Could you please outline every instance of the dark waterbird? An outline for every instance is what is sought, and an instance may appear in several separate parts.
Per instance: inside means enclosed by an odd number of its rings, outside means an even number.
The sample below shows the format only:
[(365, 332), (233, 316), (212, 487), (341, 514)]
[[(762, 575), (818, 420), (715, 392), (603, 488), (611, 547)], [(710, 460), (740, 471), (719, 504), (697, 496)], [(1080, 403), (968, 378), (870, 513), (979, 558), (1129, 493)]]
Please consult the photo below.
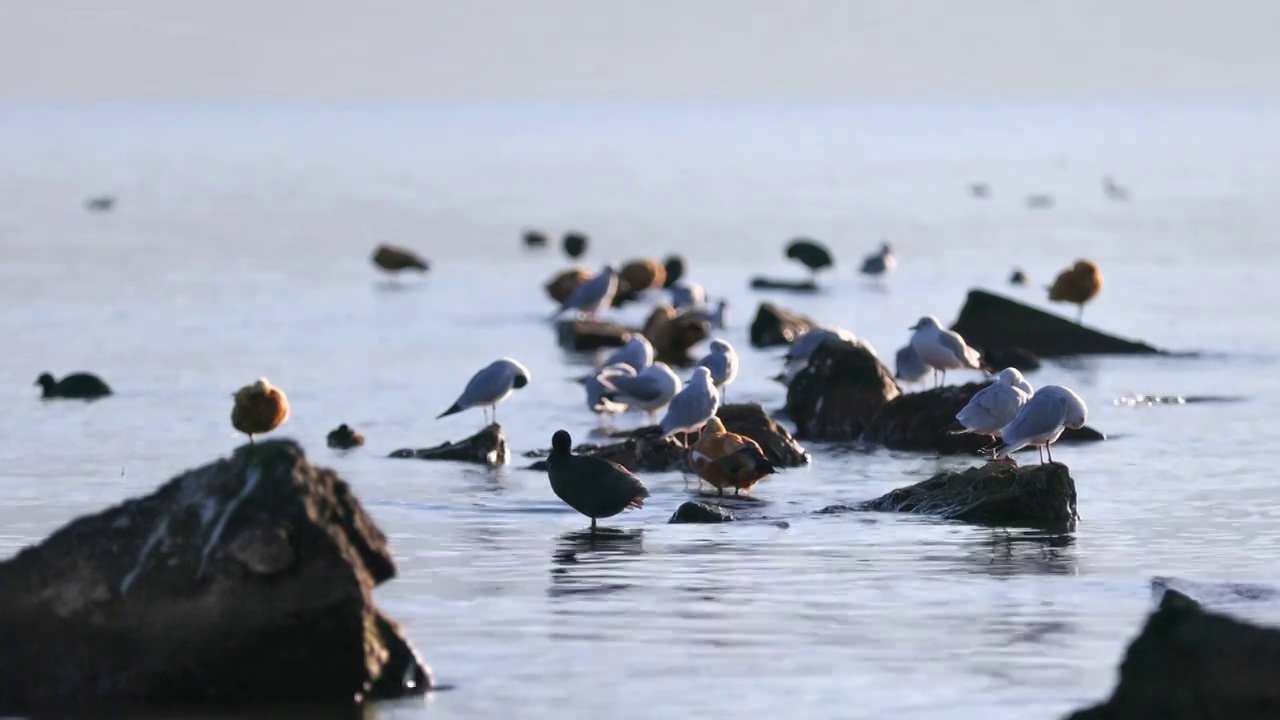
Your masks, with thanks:
[(346, 450), (363, 445), (365, 440), (364, 436), (344, 423), (329, 433), (326, 438), (327, 445), (331, 448)]
[(663, 285), (664, 288), (670, 288), (677, 282), (683, 278), (685, 271), (685, 261), (680, 255), (671, 255), (666, 258), (664, 262), (664, 267), (666, 275)]
[(545, 248), (548, 244), (548, 240), (546, 235), (540, 231), (534, 230), (526, 230), (523, 234), (523, 243), (528, 248)]
[(562, 246), (566, 254), (572, 258), (577, 258), (581, 256), (586, 252), (588, 243), (588, 236), (582, 232), (574, 231), (569, 231), (564, 234), (562, 241)]
[(404, 270), (413, 269), (424, 273), (430, 268), (427, 261), (412, 251), (405, 248), (387, 244), (377, 246), (372, 257), (373, 263), (381, 269), (390, 273), (397, 273)]
[(113, 196), (106, 195), (87, 198), (85, 202), (85, 206), (88, 211), (95, 212), (108, 212), (114, 208), (116, 200)]
[(42, 388), (42, 398), (46, 399), (57, 398), (80, 399), (90, 400), (107, 396), (113, 393), (105, 382), (95, 375), (88, 373), (78, 372), (67, 375), (60, 381), (56, 380), (50, 373), (42, 373), (34, 384)]
[(833, 260), (829, 251), (822, 245), (816, 241), (806, 238), (796, 238), (786, 248), (786, 258), (797, 260), (809, 268), (811, 272), (815, 274), (821, 270), (833, 267)]
[(571, 435), (563, 429), (553, 435), (552, 450), (547, 459), (547, 470), (553, 492), (564, 502), (575, 510), (591, 519), (591, 531), (596, 532), (596, 519), (612, 517), (629, 508), (641, 508), (649, 493), (640, 480), (620, 465), (597, 457), (573, 455)]

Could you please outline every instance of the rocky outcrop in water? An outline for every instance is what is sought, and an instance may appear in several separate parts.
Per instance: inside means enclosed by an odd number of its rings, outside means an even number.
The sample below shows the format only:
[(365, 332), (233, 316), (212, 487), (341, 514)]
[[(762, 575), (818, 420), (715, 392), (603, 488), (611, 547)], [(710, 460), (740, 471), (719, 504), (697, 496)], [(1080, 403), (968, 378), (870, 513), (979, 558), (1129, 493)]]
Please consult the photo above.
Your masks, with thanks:
[(696, 310), (677, 311), (669, 305), (659, 304), (646, 321), (642, 332), (653, 346), (656, 360), (677, 366), (685, 366), (692, 365), (694, 361), (689, 352), (692, 347), (710, 336), (710, 327), (704, 316)]
[(1272, 720), (1280, 716), (1280, 630), (1263, 627), (1208, 611), (1188, 596), (1170, 588), (1164, 591), (1158, 608), (1148, 618), (1139, 636), (1131, 643), (1120, 666), (1118, 684), (1106, 703), (1071, 714), (1067, 720), (1200, 720), (1219, 718), (1226, 720)]
[(634, 331), (609, 322), (580, 319), (558, 321), (556, 325), (559, 345), (566, 350), (581, 352), (589, 352), (604, 348), (622, 347)]
[(509, 457), (508, 448), (500, 425), (495, 423), (484, 428), (476, 434), (456, 443), (446, 442), (434, 447), (418, 449), (400, 449), (392, 452), (388, 457), (397, 458), (414, 458), (424, 460), (445, 460), (477, 463), (492, 466), (505, 465)]
[(809, 463), (810, 455), (789, 432), (770, 417), (760, 405), (755, 403), (735, 403), (720, 406), (717, 412), (717, 416), (725, 426), (727, 431), (745, 436), (756, 442), (761, 448), (771, 464), (781, 467), (797, 467)]
[(808, 366), (793, 379), (788, 388), (786, 414), (797, 426), (797, 438), (831, 441), (857, 440), (879, 412), (892, 400), (902, 394), (891, 373), (867, 347), (851, 342), (828, 338), (811, 356)]
[(969, 294), (957, 320), (951, 329), (961, 334), (969, 345), (979, 350), (985, 358), (1016, 353), (1024, 353), (1041, 358), (1088, 354), (1157, 354), (1162, 352), (1147, 344), (1118, 338), (1081, 325), (1071, 320), (1020, 303), (1011, 299), (980, 290), (973, 290)]
[(374, 699), (421, 692), (430, 684), (430, 675), (398, 628), (373, 605), (372, 590), (397, 572), (387, 541), (346, 484), (331, 471), (312, 466), (294, 441), (275, 440), (239, 447), (232, 456), (177, 476), (152, 494), (73, 521), (43, 541), (0, 564), (0, 715), (109, 716), (113, 707), (153, 708), (292, 705), (350, 706), (361, 698)]
[(769, 302), (763, 302), (759, 307), (750, 329), (750, 341), (753, 346), (759, 348), (787, 345), (818, 324), (810, 318), (793, 312)]
[(703, 502), (687, 501), (682, 503), (669, 520), (667, 524), (698, 524), (730, 522), (735, 520), (734, 515), (722, 506)]
[(960, 472), (946, 472), (914, 485), (897, 489), (881, 497), (857, 506), (861, 510), (916, 513), (985, 525), (1063, 530), (1073, 528), (1077, 519), (1075, 486), (1067, 467), (1059, 463), (1019, 467), (1007, 462), (992, 462)]

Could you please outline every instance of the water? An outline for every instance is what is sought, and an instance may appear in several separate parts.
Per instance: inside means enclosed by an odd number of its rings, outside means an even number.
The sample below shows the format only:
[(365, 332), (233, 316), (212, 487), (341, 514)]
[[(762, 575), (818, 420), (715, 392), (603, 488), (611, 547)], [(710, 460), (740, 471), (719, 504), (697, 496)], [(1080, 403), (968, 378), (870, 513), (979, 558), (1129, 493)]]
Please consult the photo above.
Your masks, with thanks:
[[(381, 717), (645, 717), (735, 713), (762, 717), (1051, 718), (1108, 693), (1121, 651), (1151, 606), (1151, 576), (1271, 583), (1280, 536), (1274, 476), (1266, 450), (1275, 446), (1280, 319), (1275, 313), (1280, 197), (1278, 109), (1260, 106), (816, 107), (563, 108), (497, 105), (484, 107), (7, 107), (0, 112), (0, 438), (0, 553), (7, 555), (78, 515), (140, 493), (241, 443), (228, 424), (231, 391), (263, 374), (289, 391), (294, 415), (283, 431), (349, 480), (393, 541), (401, 575), (376, 593), (453, 691), (374, 710)], [(781, 406), (777, 352), (750, 349), (746, 330), (759, 300), (770, 299), (857, 332), (890, 357), (922, 313), (953, 319), (969, 287), (989, 287), (1043, 305), (1041, 285), (1079, 256), (1098, 261), (1107, 282), (1085, 321), (1171, 349), (1205, 351), (1200, 358), (1087, 358), (1051, 364), (1028, 379), (1069, 384), (1089, 402), (1092, 424), (1114, 440), (1058, 452), (1077, 478), (1082, 525), (1070, 537), (978, 528), (914, 517), (809, 514), (828, 504), (866, 499), (965, 461), (811, 444), (813, 466), (788, 471), (756, 488), (774, 522), (670, 527), (664, 521), (690, 493), (679, 473), (645, 475), (651, 501), (607, 524), (627, 530), (624, 539), (594, 547), (577, 534), (586, 524), (553, 497), (544, 474), (521, 470), (523, 457), (502, 469), (384, 459), (390, 450), (464, 437), (482, 424), (475, 410), (435, 422), (477, 368), (501, 355), (518, 357), (534, 380), (499, 409), (514, 453), (545, 446), (560, 426), (585, 440), (594, 423), (571, 379), (590, 361), (556, 348), (540, 283), (565, 264), (555, 252), (525, 253), (518, 241), (523, 226), (591, 232), (590, 264), (679, 250), (689, 258), (691, 277), (732, 302), (731, 340), (744, 360), (730, 399)], [(749, 292), (750, 274), (803, 275), (781, 258), (783, 241), (800, 233), (828, 241), (839, 263), (820, 296), (798, 297)], [(36, 401), (35, 376), (83, 369), (103, 374), (118, 396), (93, 404)], [(372, 246), (385, 240), (420, 248), (434, 264), (427, 278), (390, 290), (367, 262)], [(883, 293), (852, 271), (884, 237), (893, 241), (902, 262)], [(1244, 402), (1131, 408), (1112, 404), (1127, 393), (1245, 396)], [(345, 456), (324, 447), (324, 433), (344, 421), (366, 433), (368, 446)], [(113, 214), (84, 213), (82, 198), (107, 191), (121, 198)], [(1107, 172), (1134, 191), (1131, 203), (1108, 202), (1100, 188)], [(1027, 210), (1024, 195), (1053, 192), (1053, 210)], [(1003, 285), (1015, 264), (1033, 276), (1026, 290)], [(990, 182), (992, 199), (970, 199), (968, 182)], [(639, 323), (645, 309), (629, 307), (621, 319)], [(1270, 609), (1240, 609), (1272, 621)]]

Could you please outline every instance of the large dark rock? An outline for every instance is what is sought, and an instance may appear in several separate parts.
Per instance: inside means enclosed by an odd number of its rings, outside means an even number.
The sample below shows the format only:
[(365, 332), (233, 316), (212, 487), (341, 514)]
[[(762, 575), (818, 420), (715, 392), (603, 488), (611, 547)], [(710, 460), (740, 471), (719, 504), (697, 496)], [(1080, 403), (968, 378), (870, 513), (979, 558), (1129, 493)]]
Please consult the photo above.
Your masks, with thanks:
[(659, 304), (653, 311), (645, 323), (643, 333), (654, 348), (655, 360), (678, 366), (692, 365), (694, 361), (689, 352), (693, 346), (710, 336), (710, 326), (704, 314), (698, 310), (692, 309), (677, 311), (671, 305)]
[(759, 307), (750, 329), (750, 341), (753, 346), (760, 348), (787, 345), (818, 324), (810, 318), (793, 312), (769, 302), (763, 302)]
[(310, 465), (296, 442), (276, 440), (240, 447), (233, 455), (172, 479), (154, 493), (77, 520), (0, 565), (0, 715), (105, 716), (108, 708), (303, 705), (349, 706), (361, 699), (423, 692), (430, 676), (398, 628), (373, 605), (372, 588), (396, 575), (386, 539), (348, 488), (333, 472)]
[(731, 512), (719, 505), (702, 502), (687, 501), (682, 503), (669, 520), (669, 524), (719, 523), (735, 521), (735, 517)]
[(751, 289), (770, 290), (781, 290), (794, 292), (811, 293), (817, 292), (819, 288), (813, 280), (796, 281), (756, 276), (751, 279), (750, 284)]
[(743, 435), (755, 441), (761, 448), (772, 465), (783, 467), (797, 467), (807, 464), (810, 460), (809, 454), (786, 429), (773, 420), (758, 403), (736, 403), (720, 406), (716, 414), (729, 432)]
[(1060, 530), (1073, 528), (1077, 519), (1075, 486), (1067, 467), (1059, 463), (1019, 467), (1007, 462), (992, 462), (960, 472), (947, 472), (911, 486), (897, 489), (879, 498), (862, 504), (858, 509), (923, 514), (986, 525), (1053, 529)]
[(1118, 683), (1110, 699), (1100, 705), (1072, 714), (1067, 720), (1274, 720), (1280, 713), (1280, 630), (1262, 627), (1205, 610), (1199, 603), (1179, 591), (1165, 590), (1158, 609), (1149, 616), (1139, 636), (1131, 643), (1120, 666)]
[(857, 440), (876, 415), (901, 392), (888, 368), (864, 345), (828, 338), (811, 356), (808, 366), (793, 379), (788, 388), (786, 414), (797, 426), (796, 436), (803, 439), (837, 441)]
[(427, 460), (445, 460), (470, 462), (493, 466), (503, 465), (508, 461), (509, 451), (500, 425), (495, 423), (484, 428), (476, 434), (457, 443), (446, 442), (434, 447), (418, 449), (405, 448), (394, 451), (388, 456), (394, 458), (413, 458)]
[(622, 347), (633, 330), (609, 322), (578, 319), (559, 321), (556, 325), (559, 345), (566, 350), (588, 352), (604, 348)]
[(1118, 338), (1081, 325), (1069, 319), (1027, 306), (1009, 298), (974, 289), (969, 294), (959, 316), (952, 329), (962, 335), (969, 345), (981, 351), (984, 357), (1026, 353), (1043, 358), (1088, 354), (1156, 354), (1162, 352), (1147, 344)]
[[(632, 436), (621, 442), (604, 445), (584, 444), (573, 449), (574, 454), (598, 457), (618, 464), (633, 472), (662, 472), (687, 469), (687, 451), (672, 438), (662, 438), (660, 429), (655, 426), (636, 431)], [(539, 459), (526, 469), (546, 471), (546, 461)], [(525, 454), (529, 457), (544, 457), (550, 452), (545, 450)]]

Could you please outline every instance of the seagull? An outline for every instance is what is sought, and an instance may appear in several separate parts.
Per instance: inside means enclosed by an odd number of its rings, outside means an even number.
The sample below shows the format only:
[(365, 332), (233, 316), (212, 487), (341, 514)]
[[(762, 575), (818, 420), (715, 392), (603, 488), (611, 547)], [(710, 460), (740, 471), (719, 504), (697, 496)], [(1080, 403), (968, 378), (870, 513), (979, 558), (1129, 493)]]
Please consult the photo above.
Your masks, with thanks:
[(504, 358), (492, 363), (475, 374), (468, 383), (463, 392), (454, 404), (435, 419), (439, 419), (477, 406), (484, 408), (486, 424), (489, 422), (488, 409), (493, 408), (493, 422), (497, 423), (496, 416), (496, 406), (505, 400), (516, 390), (525, 387), (531, 378), (527, 368), (514, 359)]
[(874, 349), (860, 340), (850, 331), (834, 326), (817, 326), (809, 330), (792, 341), (784, 357), (784, 366), (782, 372), (775, 379), (787, 385), (807, 366), (812, 355), (828, 338), (864, 345), (874, 354)]
[(618, 269), (611, 264), (603, 267), (601, 271), (590, 279), (577, 286), (564, 301), (561, 307), (554, 315), (558, 315), (568, 309), (574, 309), (593, 319), (599, 311), (610, 306), (618, 287)]
[(945, 371), (967, 368), (980, 370), (980, 354), (966, 344), (964, 338), (956, 332), (942, 328), (934, 316), (924, 316), (916, 324), (908, 329), (914, 330), (910, 344), (925, 364), (934, 370), (936, 388), (938, 371), (942, 371), (942, 382), (945, 383)]
[(669, 437), (682, 432), (687, 443), (687, 434), (701, 429), (710, 418), (715, 417), (719, 404), (719, 395), (714, 386), (711, 376), (711, 372), (706, 366), (695, 367), (691, 381), (672, 399), (660, 425), (663, 437)]
[(704, 288), (697, 283), (689, 281), (680, 281), (671, 286), (670, 290), (673, 307), (678, 310), (702, 308), (706, 303), (706, 294)]
[(625, 344), (607, 357), (603, 365), (605, 367), (621, 363), (630, 366), (637, 374), (653, 363), (655, 355), (654, 347), (643, 334), (635, 333), (629, 336)]
[(738, 373), (739, 360), (736, 352), (730, 343), (724, 340), (717, 339), (710, 342), (710, 353), (697, 362), (697, 366), (705, 367), (710, 371), (712, 382), (721, 391), (721, 401), (724, 401), (727, 386), (733, 383)]
[(678, 376), (664, 362), (656, 362), (633, 377), (625, 375), (613, 375), (598, 378), (606, 389), (603, 397), (608, 400), (646, 411), (652, 423), (655, 419), (656, 412), (666, 406), (682, 390), (682, 383)]
[(611, 388), (607, 383), (609, 379), (620, 376), (636, 377), (636, 370), (631, 366), (624, 363), (607, 365), (596, 373), (588, 376), (585, 382), (588, 408), (599, 417), (599, 425), (603, 426), (605, 415), (614, 415), (624, 412), (627, 408), (626, 404), (609, 399), (605, 395)]
[(572, 439), (568, 432), (560, 430), (553, 435), (552, 451), (547, 460), (547, 470), (552, 489), (556, 496), (575, 510), (591, 519), (591, 534), (596, 533), (596, 519), (612, 517), (629, 508), (640, 508), (650, 493), (633, 474), (618, 464), (600, 458), (572, 454)]
[(1116, 183), (1114, 179), (1108, 174), (1103, 180), (1104, 192), (1109, 199), (1115, 201), (1126, 201), (1130, 199), (1130, 191), (1126, 188)]
[(910, 344), (898, 350), (895, 357), (895, 378), (907, 384), (913, 384), (921, 381), (930, 370), (923, 362), (918, 354)]
[[(1066, 428), (1079, 429), (1086, 423), (1088, 413), (1086, 404), (1075, 392), (1063, 386), (1049, 385), (1041, 388), (1025, 403), (1019, 413), (1000, 432), (1003, 442), (995, 451), (995, 459), (1009, 457), (1012, 453), (1028, 445), (1034, 445), (1048, 453), (1049, 463), (1053, 462), (1050, 445), (1057, 440)], [(1045, 457), (1043, 452), (1041, 458), (1042, 465)]]
[(952, 434), (972, 433), (996, 435), (1009, 423), (1013, 420), (1032, 395), (1033, 391), (1030, 385), (1016, 368), (1007, 368), (1001, 371), (996, 381), (978, 391), (964, 408), (956, 415), (956, 419), (964, 429), (953, 432)]
[(880, 279), (896, 267), (896, 258), (889, 243), (884, 240), (878, 252), (866, 257), (861, 268), (862, 273)]

